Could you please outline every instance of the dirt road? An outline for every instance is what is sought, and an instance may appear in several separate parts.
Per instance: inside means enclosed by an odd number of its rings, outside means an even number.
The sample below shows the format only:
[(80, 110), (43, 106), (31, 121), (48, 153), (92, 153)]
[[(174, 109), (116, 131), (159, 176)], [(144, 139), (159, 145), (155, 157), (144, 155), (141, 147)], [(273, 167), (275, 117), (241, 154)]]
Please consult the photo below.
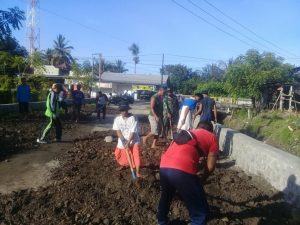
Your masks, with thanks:
[[(17, 187), (25, 190), (14, 192), (4, 195), (0, 195), (0, 224), (56, 224), (63, 224), (140, 225), (156, 224), (156, 214), (159, 197), (159, 159), (166, 146), (162, 146), (157, 150), (152, 150), (147, 147), (142, 147), (142, 158), (144, 166), (141, 172), (146, 178), (132, 182), (129, 170), (118, 171), (112, 152), (116, 144), (116, 140), (112, 143), (105, 143), (103, 137), (114, 134), (109, 130), (112, 120), (112, 116), (105, 125), (94, 121), (86, 124), (79, 124), (67, 138), (70, 142), (55, 144), (39, 147), (33, 152), (11, 158), (11, 162), (3, 166), (4, 162), (0, 164), (9, 174), (15, 169), (12, 163), (21, 168), (17, 170), (22, 174), (19, 179), (27, 177), (28, 181), (36, 176), (51, 177), (49, 182), (41, 179), (41, 183), (33, 185), (28, 182)], [(209, 225), (241, 224), (250, 225), (280, 225), (287, 224), (296, 225), (300, 224), (295, 209), (283, 202), (281, 194), (272, 189), (266, 182), (258, 178), (247, 175), (234, 166), (234, 162), (222, 159), (218, 164), (218, 168), (204, 185), (211, 211)], [(171, 225), (185, 225), (189, 223), (187, 210), (178, 198), (175, 198), (170, 211)], [(30, 154), (33, 154), (36, 161), (44, 171), (34, 175), (34, 164), (30, 159)], [(140, 117), (142, 131), (145, 132), (149, 129), (146, 116)], [(59, 167), (55, 168), (57, 164), (55, 159), (59, 156)], [(33, 190), (28, 188), (35, 186), (44, 185)], [(32, 172), (22, 172), (22, 168), (25, 168)], [(96, 131), (92, 134), (88, 134), (91, 130)], [(49, 171), (50, 168), (54, 168), (50, 175)], [(139, 110), (146, 111), (139, 106)], [(9, 183), (8, 177), (5, 183)], [(10, 187), (16, 187), (12, 183)], [(8, 184), (6, 191), (10, 188)]]

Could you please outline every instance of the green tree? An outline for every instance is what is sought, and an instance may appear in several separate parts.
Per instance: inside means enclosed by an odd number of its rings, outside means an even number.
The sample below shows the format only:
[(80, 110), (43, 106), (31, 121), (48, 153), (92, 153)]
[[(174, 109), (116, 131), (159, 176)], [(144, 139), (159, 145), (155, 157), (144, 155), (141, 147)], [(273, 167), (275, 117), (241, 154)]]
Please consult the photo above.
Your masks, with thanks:
[(7, 67), (12, 63), (12, 57), (9, 53), (5, 52), (0, 52), (0, 63), (2, 75), (6, 75), (7, 71)]
[(210, 81), (208, 82), (200, 82), (197, 84), (197, 88), (196, 92), (199, 93), (200, 93), (203, 91), (207, 90), (211, 96), (218, 97), (227, 97), (229, 94), (226, 85), (226, 83), (222, 82), (214, 81)]
[(165, 65), (164, 68), (164, 73), (165, 75), (169, 75), (169, 79), (170, 85), (174, 90), (183, 94), (187, 94), (190, 92), (190, 88), (186, 87), (184, 87), (190, 83), (191, 82), (186, 82), (189, 80), (193, 78), (193, 77), (197, 78), (197, 73), (192, 71), (192, 69), (187, 67), (188, 66), (180, 64), (177, 64), (173, 65)]
[(95, 81), (92, 72), (92, 66), (89, 60), (85, 61), (81, 64), (75, 62), (72, 66), (73, 75), (74, 76), (69, 78), (72, 79), (73, 79), (78, 81), (83, 84), (84, 88), (88, 89), (90, 95), (93, 87), (95, 87)]
[(9, 8), (8, 11), (0, 10), (0, 39), (4, 39), (11, 36), (12, 30), (18, 29), (19, 30), (22, 25), (22, 21), (25, 20), (25, 13), (18, 8), (19, 7), (15, 7), (13, 8)]
[(253, 104), (260, 103), (262, 97), (265, 90), (277, 83), (284, 83), (292, 81), (292, 65), (283, 63), (283, 59), (281, 57), (277, 57), (272, 53), (264, 53), (260, 54), (257, 50), (248, 50), (246, 54), (238, 57), (235, 59), (226, 72), (226, 82), (228, 86), (228, 90), (232, 97), (244, 97), (253, 99)]
[(26, 66), (26, 62), (24, 57), (18, 56), (14, 56), (13, 58), (12, 67), (17, 69), (18, 70), (18, 74), (21, 75), (24, 70)]
[(59, 34), (56, 40), (54, 40), (54, 51), (53, 49), (54, 54), (53, 61), (54, 65), (58, 66), (64, 64), (67, 66), (70, 66), (74, 61), (74, 60), (71, 54), (71, 50), (74, 48), (72, 46), (68, 45), (69, 43), (63, 35)]
[(46, 65), (53, 65), (53, 62), (55, 57), (55, 53), (53, 49), (49, 48), (47, 48), (44, 53), (44, 60)]
[(117, 61), (116, 59), (115, 66), (115, 72), (119, 73), (123, 73), (128, 71), (129, 70), (125, 68), (126, 63), (119, 59)]
[(209, 81), (220, 81), (224, 79), (225, 71), (220, 65), (214, 64), (209, 64), (205, 66), (199, 71), (202, 80)]
[(135, 66), (134, 72), (136, 75), (136, 65), (140, 62), (139, 55), (140, 52), (139, 47), (137, 44), (133, 43), (129, 48), (129, 49), (131, 52), (133, 57), (133, 61)]

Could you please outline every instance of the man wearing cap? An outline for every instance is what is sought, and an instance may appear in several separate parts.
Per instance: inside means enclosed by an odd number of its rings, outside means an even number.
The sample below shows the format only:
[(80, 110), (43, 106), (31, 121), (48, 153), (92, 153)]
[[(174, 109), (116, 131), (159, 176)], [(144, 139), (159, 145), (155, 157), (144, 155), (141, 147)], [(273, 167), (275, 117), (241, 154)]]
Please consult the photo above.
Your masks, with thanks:
[(115, 118), (113, 126), (113, 130), (115, 130), (117, 134), (118, 138), (118, 142), (117, 146), (115, 150), (115, 158), (121, 167), (130, 166), (126, 154), (125, 149), (128, 149), (129, 154), (132, 160), (133, 168), (135, 168), (137, 177), (141, 176), (140, 175), (140, 169), (141, 163), (139, 147), (139, 143), (140, 141), (138, 133), (138, 125), (137, 120), (132, 114), (128, 112), (131, 108), (129, 106), (127, 102), (121, 102), (119, 106), (119, 110), (121, 114)]
[(209, 122), (214, 121), (216, 124), (217, 122), (217, 108), (214, 100), (209, 97), (208, 95), (208, 91), (204, 91), (202, 92), (203, 98), (200, 102), (199, 108), (197, 112), (196, 112), (194, 116), (200, 115), (200, 121), (205, 121)]
[(152, 143), (151, 148), (156, 148), (156, 143), (158, 138), (161, 133), (162, 129), (163, 117), (163, 102), (165, 90), (167, 88), (163, 87), (160, 87), (157, 93), (151, 97), (150, 108), (150, 113), (148, 117), (150, 124), (151, 130), (149, 134), (147, 136), (143, 137), (143, 142), (145, 145), (149, 137), (155, 136)]

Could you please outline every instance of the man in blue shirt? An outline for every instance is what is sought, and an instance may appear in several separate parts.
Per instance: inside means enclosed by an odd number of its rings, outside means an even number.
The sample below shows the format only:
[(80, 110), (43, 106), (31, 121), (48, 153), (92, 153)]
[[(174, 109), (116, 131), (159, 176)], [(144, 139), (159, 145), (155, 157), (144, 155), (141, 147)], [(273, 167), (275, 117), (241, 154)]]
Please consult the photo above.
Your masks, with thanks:
[(17, 91), (17, 101), (19, 104), (19, 112), (22, 113), (28, 113), (29, 111), (29, 103), (31, 99), (30, 89), (29, 85), (26, 84), (26, 78), (22, 77), (24, 78), (21, 78), (21, 85), (18, 86)]
[(84, 105), (84, 94), (81, 90), (81, 86), (79, 83), (77, 86), (77, 90), (75, 90), (72, 92), (73, 104), (73, 116), (75, 120), (76, 124), (78, 122), (80, 117), (80, 113), (82, 105)]

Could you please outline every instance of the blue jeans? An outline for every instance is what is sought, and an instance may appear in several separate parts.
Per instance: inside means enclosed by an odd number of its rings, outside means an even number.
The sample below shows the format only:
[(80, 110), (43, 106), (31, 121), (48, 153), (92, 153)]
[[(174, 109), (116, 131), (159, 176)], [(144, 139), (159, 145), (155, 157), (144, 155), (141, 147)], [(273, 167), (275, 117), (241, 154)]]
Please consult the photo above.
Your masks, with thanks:
[(199, 179), (196, 175), (189, 174), (182, 171), (176, 169), (166, 168), (160, 168), (160, 174), (161, 196), (159, 204), (157, 217), (159, 225), (168, 225), (168, 214), (172, 199), (176, 191), (178, 192), (179, 196), (184, 201), (189, 212), (190, 217), (191, 221), (191, 225), (206, 225), (208, 216), (209, 210), (205, 195), (202, 184)]

